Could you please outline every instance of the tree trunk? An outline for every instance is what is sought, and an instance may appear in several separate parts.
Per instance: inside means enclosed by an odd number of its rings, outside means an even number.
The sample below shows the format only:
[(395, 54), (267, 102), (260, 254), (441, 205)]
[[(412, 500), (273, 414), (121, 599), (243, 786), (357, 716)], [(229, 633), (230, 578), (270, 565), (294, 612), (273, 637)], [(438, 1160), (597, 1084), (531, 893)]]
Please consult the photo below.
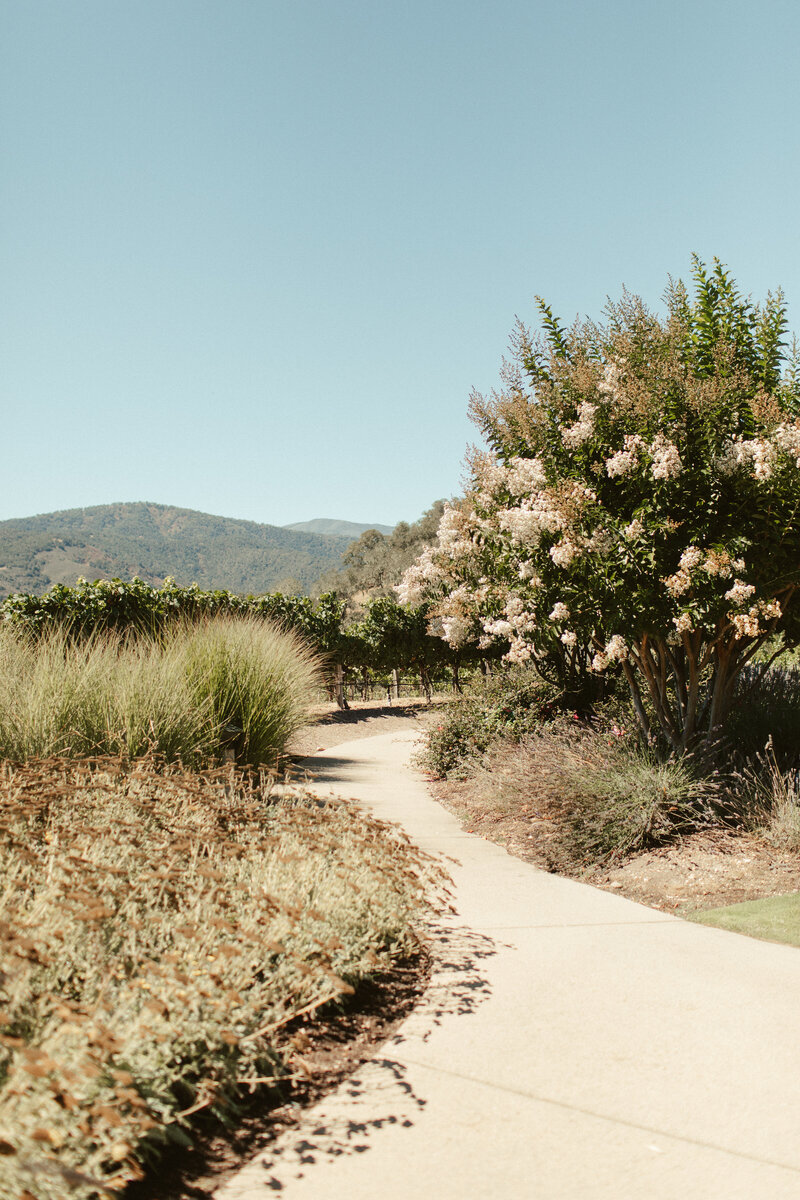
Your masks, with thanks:
[(392, 687), (394, 699), (399, 700), (400, 696), (401, 680), (401, 674), (397, 668), (392, 669)]
[(633, 668), (629, 661), (623, 661), (623, 670), (628, 683), (638, 723), (646, 740), (650, 739), (650, 723), (642, 699)]
[(345, 710), (349, 710), (349, 705), (344, 693), (344, 667), (340, 664), (336, 664), (334, 680), (334, 690), (336, 701), (340, 709)]

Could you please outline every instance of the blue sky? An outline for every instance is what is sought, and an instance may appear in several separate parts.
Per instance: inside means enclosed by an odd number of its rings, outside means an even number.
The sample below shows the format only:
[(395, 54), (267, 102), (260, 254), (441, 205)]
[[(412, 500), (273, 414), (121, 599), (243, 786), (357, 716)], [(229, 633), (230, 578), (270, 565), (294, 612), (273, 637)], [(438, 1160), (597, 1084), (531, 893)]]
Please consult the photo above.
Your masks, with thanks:
[(415, 519), (434, 499), (459, 492), (464, 449), (476, 437), (466, 415), (469, 391), (494, 387), (515, 315), (533, 318), (533, 297), (542, 293), (564, 318), (599, 312), (626, 285), (656, 305), (669, 274), (688, 277), (691, 251), (727, 262), (743, 289), (758, 298), (780, 284), (787, 294), (792, 328), (800, 327), (800, 242), (798, 238), (800, 5), (794, 0), (658, 0), (457, 0), (343, 0), (2, 0), (0, 224), (2, 438), (0, 518), (122, 500), (148, 500), (277, 524), (323, 516), (386, 523)]

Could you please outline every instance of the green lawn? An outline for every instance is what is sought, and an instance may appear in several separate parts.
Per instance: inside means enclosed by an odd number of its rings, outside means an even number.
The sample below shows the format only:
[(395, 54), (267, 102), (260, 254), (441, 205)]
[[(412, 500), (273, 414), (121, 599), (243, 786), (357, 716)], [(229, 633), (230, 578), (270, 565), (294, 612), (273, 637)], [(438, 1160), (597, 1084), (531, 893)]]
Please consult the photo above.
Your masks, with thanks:
[(762, 939), (800, 946), (800, 893), (791, 893), (688, 914), (688, 919)]

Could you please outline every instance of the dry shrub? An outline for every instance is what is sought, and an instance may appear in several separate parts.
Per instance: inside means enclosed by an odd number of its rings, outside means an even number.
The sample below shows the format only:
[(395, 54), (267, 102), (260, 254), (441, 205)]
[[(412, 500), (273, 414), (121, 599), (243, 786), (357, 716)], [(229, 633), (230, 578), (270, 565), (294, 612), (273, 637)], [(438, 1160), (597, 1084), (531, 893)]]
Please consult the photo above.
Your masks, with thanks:
[(443, 877), (401, 833), (345, 803), (318, 800), (307, 793), (275, 795), (267, 781), (229, 769), (197, 775), (141, 761), (61, 759), (0, 768), (0, 1198), (47, 1200), (113, 1194), (141, 1175), (141, 1164), (166, 1138), (180, 1136), (189, 1114), (207, 1106), (224, 1114), (244, 1087), (292, 1076), (292, 1051), (281, 1044), (281, 1029), (294, 1016), (351, 990), (354, 983), (415, 945), (417, 921)]
[(784, 769), (770, 737), (763, 752), (750, 760), (733, 778), (733, 783), (747, 810), (748, 824), (768, 842), (781, 851), (800, 852), (800, 772), (797, 768)]
[(557, 846), (560, 857), (577, 864), (615, 859), (720, 821), (728, 802), (716, 779), (696, 772), (690, 757), (662, 759), (613, 726), (610, 730), (562, 719), (530, 735), (520, 743), (498, 745), (490, 752), (485, 766), (475, 773), (472, 793), (488, 806), (511, 812), (524, 806), (535, 815), (552, 819), (558, 831)]

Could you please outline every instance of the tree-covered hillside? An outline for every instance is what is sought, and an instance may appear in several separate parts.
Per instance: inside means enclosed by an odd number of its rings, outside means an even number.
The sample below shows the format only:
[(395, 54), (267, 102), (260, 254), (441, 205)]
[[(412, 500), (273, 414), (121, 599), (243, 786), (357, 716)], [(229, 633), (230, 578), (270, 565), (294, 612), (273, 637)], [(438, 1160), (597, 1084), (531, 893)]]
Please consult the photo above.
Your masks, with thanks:
[(356, 603), (356, 607), (366, 599), (393, 596), (393, 587), (399, 583), (404, 573), (425, 546), (436, 541), (439, 522), (444, 509), (444, 501), (438, 500), (413, 524), (401, 521), (387, 536), (374, 527), (365, 530), (357, 541), (353, 541), (346, 550), (341, 563), (324, 574), (312, 590), (313, 595), (334, 591)]
[(41, 594), (56, 583), (74, 583), (77, 578), (140, 578), (157, 585), (170, 575), (180, 584), (198, 583), (203, 588), (258, 594), (270, 591), (298, 592), (308, 590), (324, 572), (338, 567), (351, 539), (292, 530), (150, 503), (122, 503), (64, 511), (0, 522), (0, 598), (19, 591)]

